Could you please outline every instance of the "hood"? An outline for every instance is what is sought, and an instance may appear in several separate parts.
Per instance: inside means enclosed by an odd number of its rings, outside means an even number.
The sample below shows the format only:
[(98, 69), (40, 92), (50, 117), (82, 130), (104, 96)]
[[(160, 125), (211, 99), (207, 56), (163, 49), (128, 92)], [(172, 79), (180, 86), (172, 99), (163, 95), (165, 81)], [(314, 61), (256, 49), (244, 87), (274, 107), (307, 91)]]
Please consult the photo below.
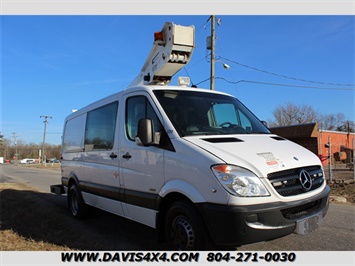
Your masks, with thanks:
[(299, 145), (276, 135), (266, 134), (268, 135), (241, 135), (215, 136), (201, 136), (185, 137), (186, 140), (214, 155), (226, 163), (239, 166), (250, 170), (260, 177), (266, 177), (268, 173), (311, 165), (321, 165), (320, 161), (314, 153)]

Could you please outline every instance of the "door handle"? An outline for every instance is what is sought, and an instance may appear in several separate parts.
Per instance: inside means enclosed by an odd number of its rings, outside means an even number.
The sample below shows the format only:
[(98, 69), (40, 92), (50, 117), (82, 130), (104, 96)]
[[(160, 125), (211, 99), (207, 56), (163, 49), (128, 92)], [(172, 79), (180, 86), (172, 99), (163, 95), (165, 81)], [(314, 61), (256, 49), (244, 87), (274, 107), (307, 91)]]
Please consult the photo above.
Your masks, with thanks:
[(113, 153), (109, 156), (111, 159), (117, 158), (117, 155)]
[(130, 159), (132, 157), (128, 152), (121, 157), (125, 159)]

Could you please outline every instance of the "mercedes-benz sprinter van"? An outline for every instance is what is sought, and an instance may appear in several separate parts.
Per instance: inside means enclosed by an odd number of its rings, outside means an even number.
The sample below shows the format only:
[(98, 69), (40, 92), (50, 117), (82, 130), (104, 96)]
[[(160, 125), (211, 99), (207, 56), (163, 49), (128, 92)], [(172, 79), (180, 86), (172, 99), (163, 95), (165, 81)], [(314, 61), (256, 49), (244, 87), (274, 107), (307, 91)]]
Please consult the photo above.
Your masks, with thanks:
[(83, 217), (90, 205), (158, 229), (159, 235), (175, 250), (200, 250), (218, 246), (237, 246), (249, 243), (274, 239), (292, 233), (306, 234), (316, 229), (327, 212), (329, 191), (321, 163), (317, 156), (308, 150), (286, 139), (273, 134), (240, 102), (232, 95), (203, 89), (168, 86), (136, 86), (107, 97), (69, 115), (65, 121), (62, 148), (62, 184), (67, 194), (69, 207), (74, 217)]

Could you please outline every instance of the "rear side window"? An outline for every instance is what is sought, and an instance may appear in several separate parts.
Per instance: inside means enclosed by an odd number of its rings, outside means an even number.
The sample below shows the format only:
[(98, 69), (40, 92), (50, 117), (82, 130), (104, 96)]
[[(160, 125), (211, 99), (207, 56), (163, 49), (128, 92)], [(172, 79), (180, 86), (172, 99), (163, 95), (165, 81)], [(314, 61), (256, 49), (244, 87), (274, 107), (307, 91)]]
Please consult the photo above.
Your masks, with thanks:
[(87, 118), (85, 134), (85, 151), (96, 150), (109, 150), (113, 148), (116, 122), (118, 102), (114, 102), (109, 104), (91, 111), (87, 113)]
[(82, 114), (82, 115), (76, 117), (66, 122), (65, 127), (63, 141), (63, 150), (67, 152), (83, 151), (84, 147), (84, 138), (85, 128), (86, 118), (86, 114)]

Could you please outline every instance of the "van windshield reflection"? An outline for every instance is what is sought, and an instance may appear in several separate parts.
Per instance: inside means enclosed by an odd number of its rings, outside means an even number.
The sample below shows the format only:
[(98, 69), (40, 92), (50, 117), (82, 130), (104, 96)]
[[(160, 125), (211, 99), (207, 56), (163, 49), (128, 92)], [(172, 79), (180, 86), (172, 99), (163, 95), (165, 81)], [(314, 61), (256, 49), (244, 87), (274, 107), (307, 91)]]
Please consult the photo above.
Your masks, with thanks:
[(215, 93), (199, 91), (177, 90), (155, 90), (154, 92), (161, 105), (174, 126), (181, 136), (204, 135), (218, 135), (241, 134), (270, 134), (270, 131), (242, 104), (236, 98), (226, 95)]

